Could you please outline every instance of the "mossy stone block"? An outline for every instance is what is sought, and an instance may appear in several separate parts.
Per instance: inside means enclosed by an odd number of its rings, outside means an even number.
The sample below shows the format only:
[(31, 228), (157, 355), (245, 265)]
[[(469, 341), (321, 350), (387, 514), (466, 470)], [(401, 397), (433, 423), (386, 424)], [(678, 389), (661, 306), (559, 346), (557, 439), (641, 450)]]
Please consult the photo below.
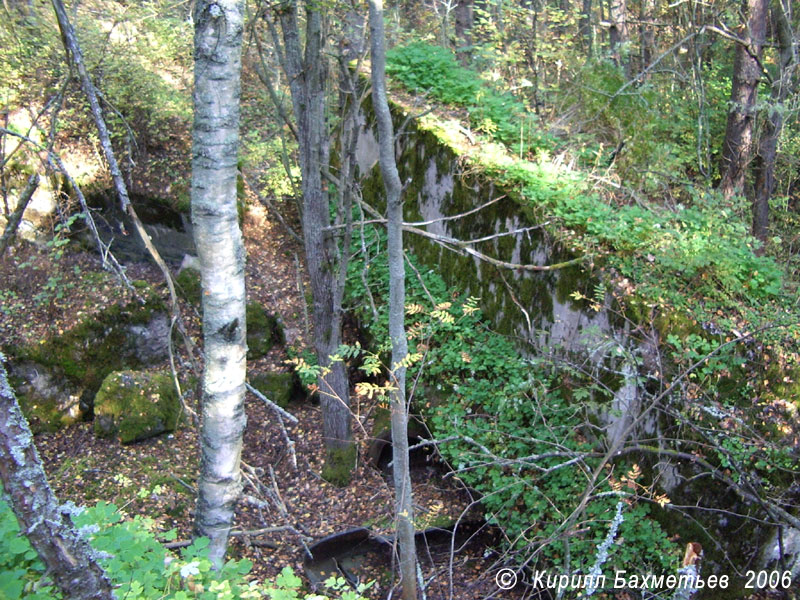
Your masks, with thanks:
[(282, 408), (286, 408), (292, 400), (296, 400), (305, 397), (305, 393), (297, 375), (293, 372), (268, 372), (255, 375), (250, 377), (250, 384), (270, 400)]
[(284, 344), (285, 338), (281, 324), (275, 316), (270, 314), (258, 302), (249, 302), (246, 306), (247, 336), (247, 343), (248, 347), (247, 358), (253, 360), (264, 356), (277, 344)]
[[(86, 319), (62, 335), (50, 337), (38, 344), (3, 348), (16, 364), (31, 364), (36, 367), (35, 371), (52, 379), (59, 391), (48, 396), (78, 396), (80, 415), (90, 415), (94, 397), (106, 376), (113, 371), (138, 368), (161, 358), (150, 354), (144, 356), (138, 343), (144, 330), (150, 329), (156, 320), (163, 319), (166, 308), (162, 300), (155, 295), (147, 295), (144, 303), (132, 302), (126, 305), (115, 305)], [(50, 430), (60, 420), (62, 424), (75, 421), (71, 415), (74, 402), (60, 400), (51, 406), (66, 416), (64, 420), (49, 418), (45, 419)], [(30, 395), (31, 404), (42, 410), (37, 395)], [(28, 394), (25, 388), (21, 385), (21, 393)], [(33, 413), (29, 411), (25, 415), (30, 419)]]
[(165, 373), (138, 371), (119, 371), (108, 374), (95, 398), (95, 410), (94, 433), (100, 437), (118, 437), (121, 443), (130, 443), (175, 430), (181, 418), (182, 408), (170, 375)]

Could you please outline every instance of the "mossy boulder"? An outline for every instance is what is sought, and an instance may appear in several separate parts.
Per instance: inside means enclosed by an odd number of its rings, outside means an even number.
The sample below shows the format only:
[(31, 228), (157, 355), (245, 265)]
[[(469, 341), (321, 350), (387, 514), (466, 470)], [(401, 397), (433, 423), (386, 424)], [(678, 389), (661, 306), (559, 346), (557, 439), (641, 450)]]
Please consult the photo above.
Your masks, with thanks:
[(306, 394), (298, 377), (294, 372), (268, 372), (256, 374), (250, 377), (250, 384), (270, 400), (282, 408), (286, 408), (292, 400), (297, 400), (304, 399)]
[(276, 316), (269, 314), (258, 302), (249, 302), (246, 307), (247, 339), (248, 350), (247, 357), (250, 361), (264, 356), (277, 344), (283, 344), (285, 339), (282, 327)]
[(4, 349), (12, 361), (12, 382), (17, 390), (21, 407), (35, 432), (51, 431), (76, 420), (91, 417), (94, 397), (107, 375), (112, 372), (155, 364), (167, 356), (169, 327), (164, 303), (158, 297), (149, 296), (144, 303), (132, 302), (126, 305), (115, 305), (84, 320), (65, 333), (28, 346), (17, 346)]
[(10, 365), (9, 376), (21, 407), (34, 433), (52, 432), (83, 419), (86, 415), (81, 406), (79, 390), (67, 382), (65, 378), (31, 361)]
[(175, 279), (176, 289), (177, 293), (189, 303), (199, 308), (201, 304), (202, 292), (201, 276), (199, 271), (194, 268), (186, 268), (181, 270)]
[(119, 371), (108, 374), (94, 399), (94, 433), (100, 437), (117, 437), (121, 443), (130, 443), (175, 430), (182, 416), (182, 407), (173, 384), (171, 376), (167, 373), (138, 371)]

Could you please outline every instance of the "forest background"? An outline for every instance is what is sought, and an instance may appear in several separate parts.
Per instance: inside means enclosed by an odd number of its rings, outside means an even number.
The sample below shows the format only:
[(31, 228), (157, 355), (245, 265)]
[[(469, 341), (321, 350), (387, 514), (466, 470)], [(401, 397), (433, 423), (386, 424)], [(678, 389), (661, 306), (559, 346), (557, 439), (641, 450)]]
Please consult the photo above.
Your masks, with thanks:
[[(421, 416), (440, 460), (482, 498), (479, 511), (501, 533), (495, 549), (512, 568), (557, 565), (570, 573), (591, 572), (612, 524), (622, 519), (606, 564), (646, 572), (677, 572), (685, 543), (702, 543), (710, 572), (741, 576), (763, 565), (777, 538), (781, 575), (799, 568), (783, 552), (797, 536), (797, 213), (800, 139), (797, 121), (798, 16), (790, 2), (613, 2), (435, 2), (392, 5), (386, 9), (387, 65), (399, 152), (433, 143), (448, 148), (461, 176), (496, 185), (525, 224), (458, 240), (427, 228), (427, 239), (488, 264), (497, 282), (522, 271), (578, 273), (545, 281), (582, 312), (612, 315), (613, 326), (580, 348), (531, 343), (535, 330), (551, 327), (545, 293), (532, 285), (508, 292), (523, 328), (499, 318), (462, 267), (412, 242), (406, 270), (410, 411)], [(247, 4), (243, 30), (241, 145), (237, 166), (241, 221), (266, 213), (283, 254), (280, 277), (249, 280), (250, 291), (277, 283), (300, 296), (276, 312), (284, 326), (269, 367), (288, 358), (330, 413), (351, 397), (375, 403), (354, 429), (373, 423), (396, 378), (389, 354), (389, 269), (381, 230), (382, 186), (357, 160), (358, 118), (372, 124), (370, 109), (354, 117), (367, 95), (366, 6)], [(12, 224), (21, 199), (51, 198), (49, 214), (29, 212), (16, 241), (3, 237), (3, 350), (14, 363), (33, 362), (55, 368), (92, 399), (79, 409), (81, 420), (97, 413), (94, 395), (120, 363), (96, 372), (70, 362), (64, 339), (86, 340), (96, 311), (152, 295), (152, 303), (170, 302), (164, 284), (144, 274), (126, 291), (89, 256), (88, 214), (104, 215), (109, 272), (127, 225), (109, 207), (111, 179), (78, 75), (71, 69), (50, 5), (33, 1), (4, 3), (1, 174), (5, 221)], [(85, 2), (68, 7), (134, 207), (161, 206), (156, 215), (187, 215), (190, 202), (192, 9), (188, 4)], [(157, 594), (246, 593), (241, 561), (214, 574), (197, 545), (166, 568), (157, 538), (166, 541), (159, 526), (126, 523), (94, 536), (97, 549), (113, 554), (136, 538), (130, 558), (148, 556), (143, 565), (107, 560), (105, 566), (130, 594)], [(316, 314), (321, 293), (303, 271), (302, 226), (310, 212), (306, 149), (322, 154), (317, 186), (326, 202), (320, 230), (348, 232), (323, 241), (332, 279), (320, 287), (332, 296), (330, 316)], [(5, 511), (7, 594), (52, 597), (43, 569)], [(326, 479), (347, 486), (354, 464), (350, 408), (326, 434), (318, 471)], [(110, 498), (148, 515), (156, 484), (118, 484)], [(19, 395), (26, 415), (42, 435), (73, 419)], [(314, 69), (321, 109), (301, 119), (294, 84)], [(404, 172), (407, 238), (423, 227), (413, 206), (425, 171)], [(512, 258), (514, 247), (497, 240), (516, 239), (543, 228), (549, 253)], [(192, 387), (192, 349), (177, 349), (179, 390)], [(298, 66), (291, 66), (291, 11), (298, 11)], [(87, 521), (117, 522), (116, 509), (101, 504)], [(181, 294), (200, 284), (188, 268), (177, 281)], [(331, 332), (326, 348), (314, 347), (323, 319)], [(193, 311), (191, 298), (182, 298), (164, 311)], [(478, 208), (459, 197), (454, 214)], [(196, 472), (178, 478), (194, 490)], [(286, 573), (279, 588), (300, 584)], [(732, 544), (730, 531), (752, 543)], [(55, 463), (51, 478), (70, 470)], [(14, 388), (25, 379), (12, 369)], [(81, 207), (78, 190), (91, 202)]]

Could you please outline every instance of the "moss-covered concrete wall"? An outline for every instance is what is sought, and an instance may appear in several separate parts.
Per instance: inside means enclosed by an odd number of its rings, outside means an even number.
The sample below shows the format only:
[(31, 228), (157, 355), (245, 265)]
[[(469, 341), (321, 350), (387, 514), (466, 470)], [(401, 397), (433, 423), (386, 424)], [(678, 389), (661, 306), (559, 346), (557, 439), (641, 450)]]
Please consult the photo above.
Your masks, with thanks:
[[(405, 218), (406, 222), (431, 222), (424, 229), (441, 237), (465, 241), (492, 238), (470, 245), (479, 252), (508, 263), (544, 266), (558, 264), (575, 258), (558, 244), (546, 225), (517, 234), (493, 237), (500, 233), (522, 230), (542, 224), (543, 217), (527, 202), (522, 203), (513, 191), (499, 187), (485, 177), (467, 169), (455, 150), (432, 129), (411, 122), (399, 137), (398, 167), (404, 184)], [(571, 295), (576, 291), (591, 298), (598, 281), (583, 265), (577, 264), (554, 270), (536, 271), (499, 267), (415, 234), (406, 233), (405, 244), (427, 267), (438, 271), (449, 285), (479, 298), (483, 313), (500, 333), (515, 336), (533, 345), (527, 351), (561, 346), (572, 351), (597, 344), (597, 332), (611, 333), (610, 317), (604, 312), (591, 310), (585, 300), (577, 300)], [(378, 206), (382, 204), (383, 186), (377, 163), (377, 147), (367, 105), (358, 145), (359, 166), (363, 174), (362, 194), (367, 201)], [(462, 218), (449, 218), (473, 210), (498, 198), (495, 202)], [(405, 118), (395, 106), (397, 127)]]

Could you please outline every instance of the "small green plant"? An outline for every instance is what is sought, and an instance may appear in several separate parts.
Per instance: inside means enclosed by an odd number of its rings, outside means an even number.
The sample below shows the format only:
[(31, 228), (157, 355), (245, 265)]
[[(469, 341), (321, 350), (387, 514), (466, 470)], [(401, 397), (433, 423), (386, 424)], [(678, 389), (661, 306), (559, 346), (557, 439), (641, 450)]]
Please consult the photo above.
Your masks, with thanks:
[(396, 78), (412, 91), (429, 94), (441, 102), (465, 106), (475, 104), (481, 85), (476, 73), (461, 66), (449, 50), (421, 42), (417, 42), (404, 46), (395, 48), (387, 52), (387, 72)]

